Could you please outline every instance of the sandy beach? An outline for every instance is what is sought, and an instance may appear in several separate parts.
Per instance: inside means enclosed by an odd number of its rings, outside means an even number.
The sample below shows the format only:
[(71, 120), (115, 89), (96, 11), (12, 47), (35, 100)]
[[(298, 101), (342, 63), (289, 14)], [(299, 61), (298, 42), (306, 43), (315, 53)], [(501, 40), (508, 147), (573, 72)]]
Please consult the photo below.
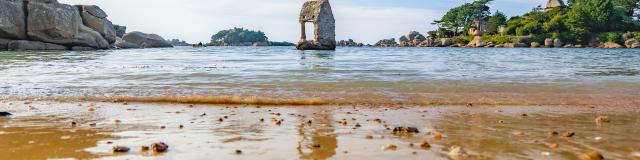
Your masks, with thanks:
[[(0, 118), (3, 129), (0, 135), (2, 153), (0, 159), (92, 158), (105, 159), (121, 159), (125, 158), (144, 159), (204, 159), (214, 156), (220, 159), (422, 159), (519, 159), (523, 158), (544, 159), (577, 159), (585, 153), (596, 151), (611, 159), (637, 158), (640, 140), (636, 135), (640, 133), (639, 109), (620, 107), (558, 106), (396, 106), (383, 107), (350, 105), (346, 106), (329, 106), (323, 105), (307, 106), (229, 105), (200, 105), (161, 103), (133, 103), (26, 101), (1, 101), (0, 108), (15, 114), (10, 118)], [(144, 151), (140, 148), (156, 142), (163, 142), (170, 146), (166, 152)], [(395, 127), (415, 127), (419, 132), (394, 132)], [(113, 152), (115, 146), (130, 148), (128, 153)]]

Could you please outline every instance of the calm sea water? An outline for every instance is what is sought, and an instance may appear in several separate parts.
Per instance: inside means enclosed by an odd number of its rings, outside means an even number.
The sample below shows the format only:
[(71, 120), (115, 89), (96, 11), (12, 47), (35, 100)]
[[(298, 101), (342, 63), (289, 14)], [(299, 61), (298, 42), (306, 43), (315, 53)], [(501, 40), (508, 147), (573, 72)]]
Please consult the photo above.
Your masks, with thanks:
[(474, 99), (500, 98), (506, 95), (527, 97), (531, 95), (548, 93), (568, 95), (589, 94), (599, 94), (633, 96), (640, 94), (640, 50), (620, 49), (571, 49), (437, 48), (339, 48), (335, 51), (298, 51), (291, 47), (211, 47), (203, 48), (178, 47), (166, 49), (144, 49), (79, 52), (0, 52), (0, 94), (7, 96), (113, 96), (117, 95), (140, 96), (176, 95), (180, 96), (199, 95), (221, 95), (269, 97), (318, 97), (330, 99), (346, 99), (351, 98), (406, 101), (418, 99), (449, 97), (471, 94), (480, 95)]

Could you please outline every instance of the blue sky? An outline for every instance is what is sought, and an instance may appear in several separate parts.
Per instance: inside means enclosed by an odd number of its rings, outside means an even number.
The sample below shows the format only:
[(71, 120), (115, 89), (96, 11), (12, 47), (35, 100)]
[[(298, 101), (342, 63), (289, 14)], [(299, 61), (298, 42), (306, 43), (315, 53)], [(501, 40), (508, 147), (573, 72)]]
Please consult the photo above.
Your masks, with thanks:
[[(58, 0), (62, 3), (75, 4), (94, 4), (99, 6), (109, 14), (109, 19), (116, 24), (126, 25), (129, 31), (139, 31), (159, 34), (167, 39), (174, 38), (184, 39), (191, 43), (200, 42), (208, 42), (211, 35), (220, 30), (236, 27), (241, 27), (264, 31), (271, 40), (296, 42), (300, 34), (297, 19), (300, 8), (304, 0)], [(439, 18), (449, 9), (473, 0), (330, 0), (336, 19), (337, 40), (350, 38), (360, 42), (371, 43), (384, 38), (396, 38), (413, 30), (423, 33), (435, 28), (428, 23)], [(499, 10), (510, 16), (522, 14), (539, 5), (545, 4), (547, 0), (494, 0), (491, 5), (492, 11)]]

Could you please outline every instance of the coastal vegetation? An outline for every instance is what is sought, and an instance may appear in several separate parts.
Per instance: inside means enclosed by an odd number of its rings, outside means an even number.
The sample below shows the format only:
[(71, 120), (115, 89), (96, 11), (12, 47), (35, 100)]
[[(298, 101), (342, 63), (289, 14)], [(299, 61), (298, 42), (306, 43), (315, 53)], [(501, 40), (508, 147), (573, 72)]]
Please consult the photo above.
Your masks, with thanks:
[(637, 11), (640, 6), (640, 0), (570, 0), (566, 6), (561, 0), (553, 1), (544, 8), (540, 6), (534, 8), (529, 12), (519, 16), (508, 17), (500, 11), (491, 14), (488, 4), (493, 0), (477, 0), (451, 9), (440, 19), (433, 22), (439, 27), (435, 30), (428, 33), (435, 38), (451, 38), (452, 43), (468, 43), (480, 39), (488, 43), (498, 44), (515, 43), (522, 43), (526, 45), (533, 43), (550, 45), (550, 40), (566, 44), (584, 45), (595, 47), (601, 46), (606, 43), (614, 43), (621, 44), (626, 42), (633, 43), (640, 40), (640, 32), (636, 32), (640, 29), (639, 15)]

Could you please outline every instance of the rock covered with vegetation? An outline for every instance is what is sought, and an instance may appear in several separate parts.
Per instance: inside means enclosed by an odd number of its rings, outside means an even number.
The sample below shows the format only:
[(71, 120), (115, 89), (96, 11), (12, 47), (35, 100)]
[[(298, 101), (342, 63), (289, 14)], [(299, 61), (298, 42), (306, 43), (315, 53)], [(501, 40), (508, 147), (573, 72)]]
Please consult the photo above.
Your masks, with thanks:
[(255, 31), (247, 29), (235, 27), (235, 28), (227, 30), (222, 30), (211, 36), (211, 42), (206, 45), (213, 46), (294, 46), (295, 44), (287, 42), (271, 42), (263, 31)]

